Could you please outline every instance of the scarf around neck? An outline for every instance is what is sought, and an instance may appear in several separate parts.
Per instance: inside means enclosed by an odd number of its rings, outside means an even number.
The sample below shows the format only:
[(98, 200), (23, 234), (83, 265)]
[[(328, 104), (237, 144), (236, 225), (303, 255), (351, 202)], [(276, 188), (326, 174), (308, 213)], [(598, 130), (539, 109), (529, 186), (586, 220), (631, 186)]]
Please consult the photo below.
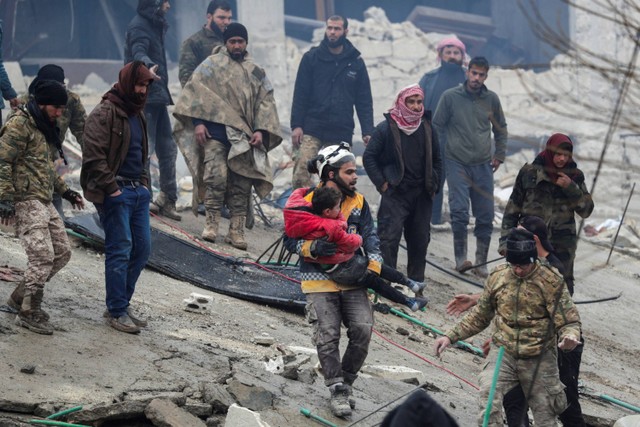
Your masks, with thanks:
[(420, 111), (415, 112), (406, 106), (406, 98), (416, 95), (420, 95), (424, 100), (424, 93), (418, 84), (414, 84), (401, 89), (396, 98), (395, 103), (389, 111), (390, 115), (397, 124), (399, 129), (407, 135), (411, 135), (419, 128), (424, 111), (424, 105)]
[(34, 99), (31, 99), (27, 104), (27, 109), (30, 115), (34, 120), (38, 129), (45, 137), (47, 143), (55, 147), (66, 166), (68, 164), (62, 149), (62, 142), (60, 139), (60, 130), (56, 124), (56, 121), (52, 122), (47, 118)]

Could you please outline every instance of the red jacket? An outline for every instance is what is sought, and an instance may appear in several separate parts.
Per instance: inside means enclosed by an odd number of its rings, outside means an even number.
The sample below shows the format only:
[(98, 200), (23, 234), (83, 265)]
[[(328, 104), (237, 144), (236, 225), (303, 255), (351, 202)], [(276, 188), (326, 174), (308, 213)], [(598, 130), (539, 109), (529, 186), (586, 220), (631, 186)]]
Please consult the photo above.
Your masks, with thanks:
[(340, 264), (352, 258), (356, 250), (362, 246), (362, 237), (357, 234), (350, 234), (346, 232), (347, 224), (342, 214), (336, 219), (325, 218), (315, 214), (310, 211), (312, 204), (303, 198), (309, 189), (305, 188), (300, 188), (293, 191), (287, 202), (283, 211), (286, 235), (291, 238), (311, 240), (327, 237), (329, 242), (337, 243), (337, 251), (335, 255), (315, 258), (316, 259), (305, 258), (305, 261), (326, 264)]

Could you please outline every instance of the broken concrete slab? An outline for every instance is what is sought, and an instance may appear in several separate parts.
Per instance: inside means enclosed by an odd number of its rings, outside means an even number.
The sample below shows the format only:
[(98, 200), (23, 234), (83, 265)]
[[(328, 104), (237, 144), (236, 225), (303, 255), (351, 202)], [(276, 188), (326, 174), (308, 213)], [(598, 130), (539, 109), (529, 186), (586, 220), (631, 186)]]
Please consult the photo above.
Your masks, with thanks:
[(186, 395), (182, 392), (169, 391), (165, 392), (154, 392), (134, 391), (131, 392), (127, 392), (124, 396), (124, 400), (131, 400), (140, 401), (149, 404), (152, 400), (157, 399), (164, 399), (169, 400), (179, 406), (185, 405), (186, 401)]
[(121, 420), (133, 419), (143, 416), (148, 403), (144, 401), (128, 400), (123, 402), (119, 402), (111, 405), (101, 404), (86, 406), (81, 411), (75, 412), (69, 415), (69, 421), (81, 423), (89, 423), (98, 421)]
[(232, 395), (227, 391), (225, 387), (219, 384), (204, 382), (200, 385), (204, 403), (211, 405), (213, 413), (226, 413), (230, 405), (236, 402), (235, 401)]
[(379, 365), (366, 365), (362, 368), (362, 372), (376, 377), (399, 381), (414, 383), (422, 383), (425, 379), (425, 374), (421, 371), (403, 366)]
[(167, 399), (154, 399), (145, 409), (144, 414), (156, 427), (206, 427), (205, 423), (197, 417), (188, 412), (184, 409), (179, 407), (171, 401)]
[(33, 413), (38, 404), (34, 402), (14, 401), (6, 399), (0, 399), (0, 411), (8, 412), (29, 413)]
[(182, 406), (186, 411), (195, 416), (201, 418), (206, 418), (213, 414), (212, 404), (204, 403), (200, 401), (192, 399), (187, 399), (187, 402)]
[(270, 427), (267, 423), (261, 420), (260, 414), (233, 403), (229, 409), (225, 422), (224, 427)]
[(236, 401), (242, 406), (257, 411), (265, 410), (273, 407), (274, 394), (262, 387), (246, 385), (236, 380), (232, 380), (227, 389), (231, 395), (235, 397)]

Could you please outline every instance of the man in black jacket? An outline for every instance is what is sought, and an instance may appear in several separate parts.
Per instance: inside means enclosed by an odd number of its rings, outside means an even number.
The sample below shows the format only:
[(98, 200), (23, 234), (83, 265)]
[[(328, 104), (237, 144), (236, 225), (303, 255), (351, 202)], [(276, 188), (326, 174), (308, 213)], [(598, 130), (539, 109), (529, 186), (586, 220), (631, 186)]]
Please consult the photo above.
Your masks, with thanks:
[(438, 191), (442, 173), (442, 161), (436, 134), (431, 126), (429, 112), (425, 115), (423, 103), (424, 95), (419, 86), (415, 84), (402, 89), (398, 94), (395, 105), (376, 128), (363, 156), (363, 163), (369, 177), (382, 196), (378, 214), (378, 233), (381, 242), (380, 246), (384, 263), (396, 269), (398, 249), (403, 230), (407, 246), (408, 257), (407, 276), (412, 280), (423, 282), (426, 263), (427, 248), (430, 240), (430, 224), (433, 196)]
[(296, 161), (293, 174), (293, 188), (307, 187), (311, 186), (311, 176), (307, 170), (307, 162), (317, 154), (319, 149), (343, 141), (351, 143), (354, 129), (353, 110), (355, 106), (361, 126), (364, 143), (367, 144), (373, 131), (373, 105), (369, 78), (365, 64), (356, 48), (346, 38), (348, 31), (348, 20), (338, 15), (328, 18), (324, 41), (304, 54), (298, 70), (294, 91), (291, 117), (292, 139)]
[(124, 53), (124, 63), (126, 64), (135, 60), (143, 62), (155, 75), (155, 82), (150, 86), (144, 111), (147, 122), (150, 154), (155, 151), (158, 158), (160, 175), (160, 193), (150, 207), (151, 212), (158, 213), (175, 220), (181, 220), (181, 216), (176, 211), (175, 204), (177, 200), (176, 167), (177, 147), (173, 140), (171, 124), (166, 105), (174, 105), (168, 87), (168, 74), (166, 57), (164, 45), (164, 37), (168, 26), (165, 16), (171, 6), (169, 0), (138, 0), (137, 15), (132, 19), (127, 28)]

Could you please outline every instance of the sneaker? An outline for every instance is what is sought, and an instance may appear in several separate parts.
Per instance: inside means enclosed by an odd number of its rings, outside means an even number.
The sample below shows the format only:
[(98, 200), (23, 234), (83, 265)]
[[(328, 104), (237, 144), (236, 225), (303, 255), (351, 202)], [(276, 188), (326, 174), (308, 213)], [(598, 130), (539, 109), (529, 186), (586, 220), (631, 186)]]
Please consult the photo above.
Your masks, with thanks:
[(408, 282), (407, 285), (414, 293), (419, 293), (426, 287), (426, 283), (425, 282), (421, 282), (415, 281), (411, 279), (407, 279)]
[(428, 304), (429, 300), (426, 298), (415, 297), (417, 298), (407, 298), (407, 300), (406, 304), (411, 310), (415, 312), (422, 309)]
[[(137, 326), (141, 328), (147, 327), (148, 323), (146, 319), (139, 318), (132, 314), (132, 312), (130, 308), (128, 308), (127, 311), (129, 317), (133, 323)], [(108, 310), (105, 310), (103, 314), (103, 318), (109, 319), (111, 316)]]
[(119, 317), (115, 318), (109, 315), (108, 320), (108, 324), (113, 328), (119, 331), (132, 334), (136, 334), (140, 332), (140, 327), (134, 324), (132, 320), (129, 315), (126, 314)]
[(351, 407), (349, 403), (349, 393), (348, 386), (342, 383), (338, 383), (330, 386), (331, 399), (330, 397), (330, 408), (333, 415), (337, 417), (346, 417), (351, 415), (352, 411)]

